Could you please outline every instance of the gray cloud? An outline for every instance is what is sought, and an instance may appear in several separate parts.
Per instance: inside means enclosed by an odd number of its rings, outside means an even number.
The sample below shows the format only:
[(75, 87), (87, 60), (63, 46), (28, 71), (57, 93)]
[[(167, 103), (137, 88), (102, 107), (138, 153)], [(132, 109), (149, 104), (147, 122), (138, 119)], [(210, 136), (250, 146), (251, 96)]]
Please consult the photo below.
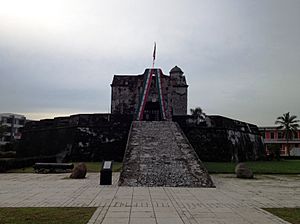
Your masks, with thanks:
[(296, 0), (283, 1), (275, 0), (236, 1), (232, 0), (220, 1), (130, 1), (91, 1), (83, 3), (82, 1), (43, 1), (29, 0), (24, 3), (20, 0), (1, 1), (0, 18), (0, 112), (13, 112), (24, 113), (30, 117), (40, 118), (48, 113), (50, 116), (83, 112), (107, 112), (110, 102), (110, 85), (113, 74), (133, 74), (142, 73), (151, 63), (153, 41), (157, 41), (157, 59), (156, 66), (162, 68), (165, 74), (175, 65), (180, 66), (185, 72), (189, 85), (189, 107), (201, 106), (209, 114), (218, 114), (263, 125), (272, 124), (277, 116), (287, 111), (300, 116), (300, 104), (297, 90), (300, 82), (300, 31), (299, 27), (300, 15), (300, 2)]

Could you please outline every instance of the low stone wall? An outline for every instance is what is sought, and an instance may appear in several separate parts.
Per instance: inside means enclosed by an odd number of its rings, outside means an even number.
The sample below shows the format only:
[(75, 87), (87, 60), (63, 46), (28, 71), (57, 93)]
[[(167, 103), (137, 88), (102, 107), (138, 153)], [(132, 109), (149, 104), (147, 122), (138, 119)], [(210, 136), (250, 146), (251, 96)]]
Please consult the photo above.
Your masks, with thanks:
[[(67, 117), (60, 117), (53, 119), (47, 119), (39, 121), (30, 122), (26, 124), (22, 131), (22, 137), (17, 152), (17, 157), (43, 156), (46, 155), (58, 155), (59, 163), (70, 160), (75, 161), (97, 161), (105, 159), (109, 160), (122, 161), (132, 118), (129, 116), (106, 114), (80, 114)], [(172, 119), (177, 122), (180, 126), (197, 153), (200, 159), (204, 161), (241, 161), (262, 159), (264, 156), (264, 150), (257, 126), (247, 123), (220, 116), (207, 116), (205, 120), (200, 120), (192, 116), (176, 116)]]
[(178, 116), (173, 118), (173, 120), (178, 122), (185, 134), (197, 153), (199, 157), (202, 161), (218, 161), (226, 162), (231, 161), (236, 162), (254, 160), (264, 159), (265, 154), (263, 144), (257, 126), (255, 125), (235, 120), (220, 116), (207, 116), (205, 120), (198, 120), (192, 116)]
[(127, 138), (132, 118), (128, 116), (105, 114), (80, 114), (67, 117), (60, 117), (52, 119), (30, 122), (26, 124), (22, 131), (22, 136), (17, 153), (17, 157), (22, 157), (42, 155), (52, 155), (56, 154), (64, 160), (81, 161), (97, 161), (105, 159), (110, 160), (122, 161), (123, 155), (125, 150)]

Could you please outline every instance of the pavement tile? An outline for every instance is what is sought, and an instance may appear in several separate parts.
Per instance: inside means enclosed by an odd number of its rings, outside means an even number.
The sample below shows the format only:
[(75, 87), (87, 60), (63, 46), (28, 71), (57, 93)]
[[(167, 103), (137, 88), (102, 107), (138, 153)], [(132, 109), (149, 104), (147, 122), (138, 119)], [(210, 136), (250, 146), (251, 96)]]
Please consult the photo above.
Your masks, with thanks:
[(132, 217), (130, 220), (129, 224), (156, 224), (156, 222), (155, 218), (144, 218), (138, 217), (140, 218), (136, 217)]
[(132, 211), (130, 215), (131, 218), (154, 218), (155, 216), (153, 211), (137, 211), (139, 212), (135, 211)]
[(131, 209), (130, 207), (109, 207), (109, 211), (112, 212), (128, 212), (129, 213)]
[(180, 217), (176, 218), (172, 217), (157, 217), (157, 223), (160, 224), (184, 224), (182, 220), (181, 221)]
[(130, 214), (130, 212), (118, 211), (109, 211), (107, 212), (105, 217), (109, 217), (124, 218), (129, 218)]
[(191, 213), (192, 217), (197, 218), (215, 218), (217, 217), (215, 213), (211, 212), (201, 212), (192, 214)]
[(109, 217), (105, 217), (105, 218), (101, 224), (128, 224), (129, 222), (129, 218), (117, 218)]
[(225, 224), (229, 223), (248, 224), (287, 224), (283, 220), (261, 209), (267, 207), (300, 207), (300, 176), (294, 175), (267, 175), (257, 176), (257, 180), (247, 181), (238, 179), (231, 175), (212, 175), (218, 188), (210, 189), (202, 188), (138, 187), (117, 187), (119, 173), (113, 173), (113, 186), (99, 186), (99, 173), (90, 173), (85, 180), (75, 180), (65, 179), (69, 174), (0, 174), (0, 207), (66, 207), (70, 206), (81, 207), (99, 207), (87, 224), (104, 224), (111, 223), (118, 224), (139, 223), (143, 224), (152, 223), (177, 223), (194, 224), (204, 223)]
[(165, 212), (155, 211), (155, 216), (158, 217), (164, 218), (168, 218), (177, 217), (175, 218), (179, 217), (178, 213), (175, 211)]
[(153, 207), (152, 206), (150, 207), (132, 207), (131, 211), (134, 212), (144, 212), (142, 211), (147, 212), (153, 212)]

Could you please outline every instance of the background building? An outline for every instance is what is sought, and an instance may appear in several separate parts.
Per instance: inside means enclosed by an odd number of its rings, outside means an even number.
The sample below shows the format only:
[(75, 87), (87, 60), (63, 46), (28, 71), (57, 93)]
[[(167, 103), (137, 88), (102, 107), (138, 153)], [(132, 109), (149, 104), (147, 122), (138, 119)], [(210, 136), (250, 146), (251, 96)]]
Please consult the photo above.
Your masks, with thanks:
[(14, 140), (18, 140), (21, 138), (21, 134), (20, 129), (21, 128), (25, 125), (26, 120), (26, 116), (10, 113), (1, 113), (0, 116), (0, 123), (1, 125), (6, 127), (6, 130), (2, 138), (0, 138), (0, 145), (3, 145), (8, 143)]
[(271, 126), (267, 127), (259, 127), (259, 130), (262, 136), (265, 147), (265, 148), (268, 152), (268, 148), (272, 145), (275, 144), (279, 146), (280, 148), (280, 155), (283, 156), (288, 156), (288, 147), (290, 147), (290, 154), (293, 156), (300, 156), (300, 130), (299, 130), (294, 134), (292, 139), (290, 139), (288, 145), (287, 144), (286, 138), (284, 134), (284, 130), (278, 130), (276, 126)]

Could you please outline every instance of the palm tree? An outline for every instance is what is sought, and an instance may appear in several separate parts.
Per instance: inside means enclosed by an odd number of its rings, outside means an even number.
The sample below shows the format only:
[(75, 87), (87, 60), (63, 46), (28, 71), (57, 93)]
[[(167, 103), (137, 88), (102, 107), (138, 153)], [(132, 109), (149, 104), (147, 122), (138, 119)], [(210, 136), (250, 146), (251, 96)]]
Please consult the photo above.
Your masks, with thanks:
[(291, 140), (295, 132), (296, 134), (299, 127), (299, 120), (296, 120), (297, 116), (293, 115), (290, 116), (290, 112), (288, 112), (277, 118), (278, 119), (274, 123), (280, 125), (276, 128), (279, 129), (280, 129), (284, 131), (284, 135), (286, 140), (288, 154), (290, 157), (290, 153), (289, 140)]
[(190, 109), (191, 115), (195, 117), (197, 121), (197, 125), (198, 124), (203, 121), (205, 120), (206, 115), (200, 107), (196, 107), (195, 109), (190, 108), (192, 109)]

